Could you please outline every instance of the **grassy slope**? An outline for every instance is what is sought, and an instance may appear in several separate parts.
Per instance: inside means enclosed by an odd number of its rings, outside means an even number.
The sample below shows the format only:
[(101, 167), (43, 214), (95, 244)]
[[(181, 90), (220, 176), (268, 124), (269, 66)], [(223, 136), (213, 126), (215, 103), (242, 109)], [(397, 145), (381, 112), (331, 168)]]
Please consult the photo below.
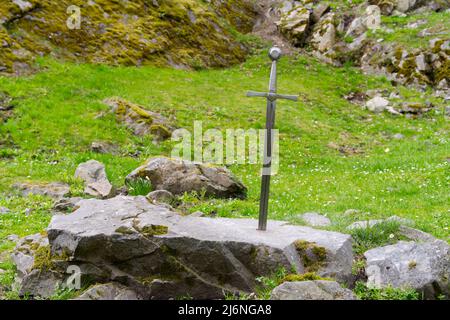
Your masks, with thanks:
[[(432, 115), (416, 120), (394, 117), (386, 114), (372, 115), (342, 98), (347, 92), (391, 86), (382, 79), (368, 78), (351, 69), (337, 69), (319, 64), (312, 60), (301, 58), (297, 60), (284, 59), (280, 67), (280, 91), (300, 94), (302, 103), (283, 102), (279, 105), (277, 120), (281, 135), (281, 171), (273, 180), (271, 204), (271, 218), (290, 220), (294, 215), (307, 211), (316, 211), (326, 213), (338, 222), (338, 229), (353, 219), (386, 217), (394, 214), (415, 220), (421, 229), (442, 238), (449, 237), (449, 197), (448, 190), (449, 168), (448, 121), (441, 115)], [(107, 109), (101, 102), (105, 97), (120, 96), (170, 116), (175, 116), (180, 127), (191, 128), (194, 120), (203, 120), (205, 128), (262, 128), (264, 124), (264, 101), (244, 98), (246, 89), (264, 90), (267, 86), (268, 66), (267, 59), (261, 55), (251, 59), (243, 65), (227, 70), (217, 70), (194, 72), (152, 68), (117, 68), (101, 66), (61, 64), (44, 60), (49, 70), (29, 78), (0, 78), (0, 87), (17, 98), (16, 117), (0, 128), (0, 134), (8, 140), (7, 133), (20, 148), (13, 158), (0, 158), (0, 205), (12, 208), (15, 213), (0, 217), (0, 240), (12, 233), (23, 235), (44, 227), (41, 223), (35, 229), (33, 215), (26, 217), (21, 214), (32, 200), (6, 196), (12, 192), (11, 183), (21, 180), (44, 181), (65, 181), (72, 184), (75, 194), (81, 186), (71, 178), (78, 163), (93, 158), (107, 163), (107, 174), (116, 186), (122, 186), (125, 175), (151, 155), (170, 154), (170, 142), (157, 148), (149, 138), (142, 139), (133, 137), (110, 116), (95, 120), (97, 114)], [(248, 165), (231, 168), (249, 186), (249, 200), (243, 201), (204, 200), (187, 199), (195, 205), (191, 210), (215, 211), (221, 216), (256, 217), (258, 209), (259, 185), (259, 167)], [(121, 155), (96, 155), (89, 151), (90, 143), (95, 140), (111, 141), (120, 145)], [(326, 146), (331, 142), (358, 147), (364, 154), (346, 157)], [(343, 212), (351, 207), (368, 213), (344, 219)], [(397, 133), (405, 134), (404, 140), (394, 140), (389, 137)], [(143, 152), (138, 159), (128, 155), (137, 149)], [(414, 92), (403, 89), (404, 93), (414, 96)]]

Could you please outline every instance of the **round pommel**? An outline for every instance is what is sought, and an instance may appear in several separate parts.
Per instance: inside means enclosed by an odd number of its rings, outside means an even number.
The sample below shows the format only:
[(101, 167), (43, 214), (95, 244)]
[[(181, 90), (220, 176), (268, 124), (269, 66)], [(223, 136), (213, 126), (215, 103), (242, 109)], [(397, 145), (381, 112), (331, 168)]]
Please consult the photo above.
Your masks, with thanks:
[(281, 49), (275, 46), (276, 47), (271, 48), (269, 52), (269, 57), (274, 61), (279, 60), (281, 57), (282, 53)]

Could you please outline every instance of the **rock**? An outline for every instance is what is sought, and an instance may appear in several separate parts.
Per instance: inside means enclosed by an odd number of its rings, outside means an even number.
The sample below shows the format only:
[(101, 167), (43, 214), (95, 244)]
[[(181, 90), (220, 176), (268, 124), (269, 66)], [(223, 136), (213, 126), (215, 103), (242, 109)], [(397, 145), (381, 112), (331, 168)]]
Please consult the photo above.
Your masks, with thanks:
[(410, 240), (420, 242), (432, 242), (438, 239), (435, 238), (435, 237), (429, 234), (419, 230), (409, 227), (410, 226), (401, 225), (399, 229), (400, 234)]
[(371, 228), (375, 226), (376, 225), (384, 223), (386, 221), (379, 219), (381, 220), (377, 220), (359, 221), (355, 222), (348, 226), (347, 229), (350, 230), (360, 229)]
[(271, 300), (356, 300), (356, 298), (352, 291), (341, 287), (339, 283), (332, 281), (315, 280), (317, 281), (289, 282), (285, 282), (273, 290), (271, 294)]
[(356, 215), (360, 213), (361, 213), (361, 211), (356, 209), (347, 209), (344, 213), (344, 215)]
[[(19, 296), (26, 296), (48, 298), (54, 294), (62, 282), (63, 276), (60, 274), (50, 270), (45, 269), (38, 269), (36, 266), (36, 257), (39, 251), (43, 249), (48, 248), (49, 244), (47, 237), (40, 234), (35, 234), (19, 240), (14, 251), (11, 256), (12, 260), (16, 266), (17, 271), (16, 282), (19, 288)], [(42, 252), (48, 252), (45, 250), (41, 251), (39, 259), (43, 259)]]
[(50, 197), (56, 200), (58, 200), (66, 196), (70, 193), (70, 186), (66, 184), (56, 182), (54, 183), (27, 183), (15, 184), (14, 187), (20, 190), (23, 196), (27, 196), (31, 194), (38, 195), (42, 195)]
[(419, 19), (419, 20), (408, 23), (406, 27), (409, 29), (417, 29), (418, 27), (428, 23), (428, 20), (426, 19)]
[(87, 195), (104, 199), (114, 196), (114, 191), (113, 187), (109, 181), (106, 174), (105, 167), (102, 163), (94, 160), (90, 160), (90, 161), (80, 164), (76, 170), (75, 174), (75, 178), (83, 180), (85, 184), (85, 189), (84, 191)]
[(403, 218), (396, 216), (392, 216), (385, 220), (388, 222), (395, 222), (401, 225), (407, 226), (409, 225), (413, 225), (415, 224), (413, 220)]
[(367, 98), (367, 96), (365, 93), (361, 92), (352, 92), (347, 95), (344, 96), (345, 99), (350, 102), (354, 104), (362, 106), (363, 105), (364, 105)]
[(206, 217), (207, 215), (205, 213), (198, 211), (196, 212), (195, 212), (189, 215), (192, 217)]
[(366, 14), (365, 23), (366, 27), (370, 30), (376, 30), (380, 28), (381, 24), (381, 11), (379, 7), (375, 5), (371, 5), (366, 8)]
[(351, 52), (355, 52), (363, 48), (364, 45), (367, 39), (367, 34), (365, 33), (363, 33), (352, 41), (352, 42), (348, 44), (348, 48)]
[(111, 153), (113, 152), (115, 148), (112, 144), (104, 142), (96, 141), (98, 142), (93, 142), (91, 145), (91, 151), (96, 153), (103, 154)]
[(74, 300), (139, 300), (137, 294), (133, 291), (122, 285), (115, 283), (108, 283), (106, 284), (102, 284), (96, 285), (90, 288), (77, 298)]
[(18, 6), (22, 12), (25, 12), (33, 8), (33, 4), (27, 1), (21, 0), (12, 0), (12, 2)]
[(172, 193), (168, 191), (164, 190), (158, 190), (152, 192), (147, 195), (147, 199), (151, 202), (155, 204), (160, 203), (165, 203), (171, 205), (176, 201), (176, 199)]
[(398, 223), (400, 225), (414, 225), (414, 221), (407, 219), (401, 218), (396, 216), (392, 216), (387, 219), (370, 220), (366, 221), (358, 221), (353, 223), (346, 228), (349, 230), (360, 229), (371, 228), (379, 224), (387, 223), (392, 222)]
[(124, 123), (126, 127), (130, 129), (134, 134), (138, 136), (153, 135), (156, 141), (161, 141), (169, 139), (172, 135), (172, 132), (176, 129), (170, 124), (168, 119), (157, 113), (146, 110), (144, 107), (137, 105), (120, 98), (112, 98), (104, 101), (104, 103), (111, 107), (113, 112), (119, 121)]
[(428, 112), (432, 110), (435, 107), (430, 103), (425, 103), (427, 104), (419, 103), (412, 103), (404, 102), (406, 103), (402, 103), (401, 108), (400, 106), (399, 112), (403, 114), (417, 115), (418, 116)]
[(413, 8), (417, 1), (418, 0), (397, 0), (396, 10), (397, 10), (404, 13), (408, 11)]
[(354, 19), (349, 26), (346, 33), (346, 37), (357, 37), (366, 32), (368, 30), (367, 29), (364, 18), (362, 17), (358, 17)]
[(306, 8), (302, 6), (296, 6), (296, 7), (281, 17), (279, 24), (281, 32), (287, 36), (296, 46), (300, 46), (304, 45), (306, 39), (310, 28), (311, 22), (311, 12)]
[(83, 199), (79, 197), (74, 197), (72, 198), (64, 198), (55, 203), (53, 207), (53, 210), (57, 212), (64, 213), (70, 213), (74, 211), (78, 208), (77, 204)]
[(387, 15), (391, 15), (395, 8), (395, 4), (394, 1), (390, 0), (384, 1), (386, 0), (370, 0), (369, 3), (376, 5), (377, 5), (380, 7), (382, 14)]
[(9, 214), (11, 212), (8, 208), (4, 207), (0, 207), (0, 215), (5, 214)]
[(377, 248), (367, 251), (364, 255), (367, 260), (366, 274), (368, 277), (368, 285), (373, 287), (380, 288), (391, 286), (395, 288), (412, 288), (417, 290), (423, 294), (426, 299), (433, 299), (442, 294), (448, 297), (449, 283), (448, 277), (450, 273), (450, 248), (448, 244), (443, 241), (438, 240), (433, 242), (418, 243), (414, 242), (400, 242), (394, 245)]
[(399, 112), (394, 108), (390, 106), (389, 105), (386, 109), (386, 111), (393, 115), (403, 115)]
[(196, 192), (200, 194), (204, 191), (206, 196), (222, 198), (237, 198), (242, 199), (246, 198), (247, 189), (242, 183), (235, 178), (229, 170), (225, 168), (215, 167), (211, 165), (198, 163), (175, 159), (163, 158), (155, 158), (149, 160), (146, 164), (138, 168), (128, 175), (126, 179), (127, 183), (140, 178), (149, 180), (154, 190), (166, 190), (175, 195), (182, 195), (186, 192)]
[(284, 1), (280, 9), (280, 13), (282, 14), (286, 14), (293, 9), (293, 3), (290, 1)]
[(430, 69), (430, 67), (427, 62), (426, 59), (425, 55), (422, 53), (416, 56), (416, 58), (415, 63), (416, 61), (416, 69), (419, 71), (429, 71)]
[(325, 3), (319, 3), (313, 10), (311, 17), (312, 18), (312, 22), (315, 23), (319, 22), (322, 17), (323, 16), (330, 11), (331, 8), (329, 4)]
[(7, 236), (7, 240), (13, 242), (18, 242), (19, 240), (19, 236), (14, 234)]
[(334, 45), (336, 41), (336, 29), (334, 25), (334, 17), (335, 17), (333, 13), (328, 13), (321, 19), (319, 23), (316, 24), (313, 30), (312, 37), (310, 43), (312, 47), (320, 52), (325, 52), (331, 49)]
[(331, 220), (328, 218), (317, 213), (306, 213), (302, 215), (299, 216), (307, 223), (307, 224), (313, 227), (326, 227), (331, 225)]
[(23, 297), (25, 296), (38, 297), (46, 299), (54, 295), (63, 283), (63, 279), (62, 275), (56, 272), (51, 271), (47, 270), (39, 270), (35, 269), (25, 276), (22, 282), (19, 292), (19, 296)]
[[(267, 232), (257, 231), (257, 221), (246, 219), (201, 218), (181, 215), (161, 207), (150, 204), (145, 197), (117, 197), (109, 200), (83, 200), (78, 210), (70, 215), (54, 216), (47, 230), (52, 254), (58, 255), (62, 253), (70, 259), (67, 263), (80, 265), (82, 276), (103, 283), (118, 281), (144, 298), (165, 299), (188, 295), (195, 299), (206, 299), (223, 298), (224, 292), (254, 292), (257, 277), (270, 275), (281, 267), (300, 273), (315, 272), (322, 277), (331, 277), (344, 282), (350, 279), (353, 258), (351, 237), (340, 233), (318, 230), (307, 227), (289, 225), (285, 222), (269, 221)], [(95, 271), (87, 269), (87, 265), (96, 266)]]
[(367, 102), (366, 104), (366, 108), (370, 111), (375, 113), (379, 113), (384, 111), (388, 106), (389, 105), (389, 101), (387, 99), (380, 97), (375, 97)]
[(36, 234), (34, 235), (28, 236), (22, 239), (20, 239), (11, 257), (13, 261), (16, 266), (18, 279), (22, 280), (24, 276), (31, 272), (34, 264), (34, 260), (35, 252), (38, 248), (48, 246), (48, 239), (40, 234)]

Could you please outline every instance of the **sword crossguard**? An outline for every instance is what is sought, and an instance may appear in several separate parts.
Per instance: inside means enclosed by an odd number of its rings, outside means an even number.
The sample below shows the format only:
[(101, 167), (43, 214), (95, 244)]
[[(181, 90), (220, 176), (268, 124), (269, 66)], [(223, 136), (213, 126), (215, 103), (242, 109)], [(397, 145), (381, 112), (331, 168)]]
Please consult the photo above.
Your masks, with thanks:
[(280, 99), (288, 100), (297, 102), (299, 97), (294, 95), (285, 95), (273, 93), (265, 93), (252, 91), (248, 91), (247, 93), (247, 97), (262, 97), (266, 98), (270, 101), (274, 101)]

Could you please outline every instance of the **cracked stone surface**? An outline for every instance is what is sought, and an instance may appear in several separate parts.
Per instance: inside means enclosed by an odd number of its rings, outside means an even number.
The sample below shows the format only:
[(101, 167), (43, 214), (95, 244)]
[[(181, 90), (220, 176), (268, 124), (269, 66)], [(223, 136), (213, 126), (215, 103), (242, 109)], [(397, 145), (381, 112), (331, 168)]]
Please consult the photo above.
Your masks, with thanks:
[(253, 292), (256, 286), (255, 279), (260, 276), (268, 276), (282, 267), (295, 269), (299, 273), (305, 272), (305, 264), (294, 243), (299, 240), (311, 243), (326, 250), (326, 262), (318, 269), (318, 274), (344, 281), (350, 278), (353, 259), (351, 237), (343, 234), (290, 225), (285, 222), (269, 221), (268, 233), (257, 231), (257, 221), (248, 219), (216, 219), (188, 216), (184, 217), (166, 208), (150, 204), (145, 197), (130, 197), (121, 196), (108, 200), (84, 200), (78, 203), (79, 209), (69, 216), (54, 216), (47, 230), (51, 249), (54, 255), (64, 255), (70, 257), (66, 263), (79, 265), (83, 275), (102, 283), (115, 282), (124, 285), (146, 299), (166, 299), (189, 295), (194, 298), (223, 298), (223, 292)]
[(448, 297), (449, 291), (450, 259), (450, 247), (446, 242), (439, 240), (420, 243), (414, 242), (406, 242), (402, 241), (393, 245), (377, 248), (367, 251), (364, 255), (367, 260), (366, 273), (368, 277), (368, 285), (380, 288), (384, 288), (390, 286), (397, 288), (413, 288), (423, 293), (424, 297), (428, 299), (433, 299), (442, 294)]
[(272, 291), (271, 300), (356, 300), (356, 297), (351, 290), (343, 288), (337, 282), (318, 280), (316, 281), (290, 282), (286, 282), (277, 287)]

